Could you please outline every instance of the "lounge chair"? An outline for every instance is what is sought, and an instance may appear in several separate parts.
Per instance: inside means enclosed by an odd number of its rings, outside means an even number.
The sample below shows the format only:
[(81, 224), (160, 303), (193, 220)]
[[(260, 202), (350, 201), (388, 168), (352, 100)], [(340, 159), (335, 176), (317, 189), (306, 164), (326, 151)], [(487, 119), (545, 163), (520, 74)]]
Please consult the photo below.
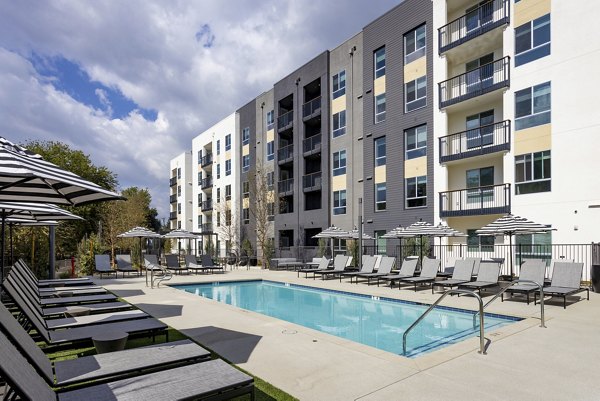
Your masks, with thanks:
[(449, 279), (433, 282), (431, 286), (432, 293), (434, 293), (434, 289), (436, 286), (440, 286), (451, 289), (460, 285), (470, 282), (471, 280), (475, 261), (472, 259), (458, 259), (455, 264), (455, 266), (452, 277)]
[(481, 264), (481, 260), (483, 260), (479, 257), (468, 257), (464, 259), (468, 261), (473, 261), (473, 266), (472, 277), (477, 277)]
[(192, 255), (186, 255), (184, 256), (185, 268), (190, 271), (194, 271), (196, 274), (199, 270), (200, 271), (206, 270), (200, 265), (202, 264), (198, 264), (196, 256)]
[(430, 263), (425, 258), (426, 264), (424, 262), (419, 276), (415, 277), (403, 278), (399, 279), (399, 289), (401, 289), (401, 284), (405, 283), (414, 285), (414, 291), (417, 292), (417, 285), (430, 284), (434, 282), (438, 273), (440, 263), (438, 259), (429, 259)]
[(38, 279), (30, 268), (23, 259), (19, 259), (15, 264), (15, 267), (20, 269), (24, 271), (27, 275), (31, 277), (38, 287), (68, 286), (73, 286), (94, 285), (93, 281), (86, 277), (82, 278), (56, 279)]
[[(253, 396), (253, 378), (230, 366), (222, 360), (214, 360), (175, 368), (102, 384), (95, 384), (79, 389), (68, 389), (56, 394), (5, 335), (0, 332), (0, 358), (3, 362), (0, 366), (0, 374), (7, 384), (7, 394), (19, 399), (42, 401), (78, 401), (83, 400), (106, 401), (169, 400), (198, 399), (227, 399), (246, 394)], [(115, 353), (108, 358), (117, 358), (118, 353)]]
[(573, 263), (575, 259), (562, 258), (564, 259), (552, 259), (548, 268), (546, 272), (547, 274), (545, 279), (544, 280), (544, 285), (548, 285), (548, 287), (551, 283), (551, 279), (553, 275), (554, 267), (556, 263)]
[[(583, 271), (583, 263), (570, 263), (560, 262), (555, 264), (550, 286), (544, 288), (544, 295), (563, 297), (563, 308), (566, 309), (566, 297), (580, 292), (587, 291), (587, 299), (589, 302), (589, 287), (581, 287), (581, 279)], [(537, 302), (538, 290), (534, 294), (534, 306)]]
[(215, 264), (211, 256), (207, 254), (203, 254), (202, 256), (201, 254), (201, 262), (203, 270), (212, 272), (216, 270), (218, 270), (222, 272), (220, 273), (225, 273), (223, 266), (219, 265), (220, 264)]
[(47, 297), (52, 297), (70, 295), (68, 296), (77, 295), (83, 295), (106, 294), (107, 290), (102, 287), (89, 285), (89, 286), (52, 287), (38, 287), (31, 277), (19, 269), (13, 269), (10, 273), (29, 286), (35, 294), (42, 298)]
[(350, 283), (352, 283), (353, 278), (360, 274), (371, 273), (374, 271), (377, 259), (375, 256), (363, 255), (362, 260), (362, 265), (360, 271), (344, 272), (339, 275), (340, 283), (343, 277), (344, 278), (350, 277)]
[(396, 274), (391, 274), (383, 276), (377, 277), (377, 285), (379, 286), (380, 279), (381, 280), (390, 282), (390, 288), (393, 287), (394, 281), (405, 278), (413, 277), (418, 263), (418, 259), (407, 259), (403, 261), (400, 271)]
[(481, 262), (479, 270), (476, 281), (472, 282), (466, 283), (459, 285), (459, 288), (464, 288), (469, 289), (478, 290), (480, 296), (482, 290), (489, 288), (495, 287), (499, 285), (498, 281), (500, 273), (500, 264), (493, 262)]
[(356, 276), (357, 283), (359, 278), (366, 278), (369, 286), (372, 279), (377, 279), (384, 276), (390, 275), (391, 271), (395, 264), (396, 259), (393, 257), (384, 256), (382, 259), (377, 272), (367, 273), (361, 273)]
[(117, 277), (117, 271), (112, 268), (110, 261), (110, 255), (102, 254), (99, 255), (95, 255), (95, 263), (94, 272), (99, 273), (101, 279), (103, 276), (103, 274), (108, 274), (110, 277), (110, 274), (115, 274), (115, 277)]
[(315, 268), (308, 268), (296, 270), (298, 278), (300, 273), (305, 273), (305, 277), (306, 279), (309, 273), (313, 273), (313, 277), (314, 277), (314, 273), (320, 271), (325, 271), (329, 269), (329, 265), (330, 261), (327, 257), (322, 257), (319, 262), (318, 266)]
[(131, 260), (131, 256), (128, 254), (121, 255), (116, 255), (115, 260), (116, 258), (117, 271), (123, 273), (123, 277), (125, 277), (125, 273), (135, 273), (141, 276), (141, 271), (133, 267)]
[[(321, 275), (324, 274), (336, 272), (343, 272), (347, 266), (348, 256), (342, 255), (336, 255), (334, 259), (333, 266), (333, 268), (329, 268), (324, 270), (317, 269), (319, 270), (313, 272), (313, 279), (315, 279), (317, 274)], [(322, 278), (324, 277), (323, 275)]]
[(188, 270), (187, 266), (181, 266), (179, 260), (179, 255), (174, 254), (165, 255), (166, 268), (170, 271), (171, 271), (177, 274), (181, 274), (183, 272)]
[[(544, 260), (528, 260), (522, 264), (520, 268), (519, 279), (532, 281), (543, 286), (546, 267)], [(533, 284), (527, 283), (521, 283), (510, 286), (505, 292), (511, 294), (511, 296), (516, 293), (521, 294), (525, 294), (527, 298), (527, 304), (530, 304), (530, 294), (537, 290), (539, 287)], [(501, 300), (504, 301), (504, 293), (502, 293)]]

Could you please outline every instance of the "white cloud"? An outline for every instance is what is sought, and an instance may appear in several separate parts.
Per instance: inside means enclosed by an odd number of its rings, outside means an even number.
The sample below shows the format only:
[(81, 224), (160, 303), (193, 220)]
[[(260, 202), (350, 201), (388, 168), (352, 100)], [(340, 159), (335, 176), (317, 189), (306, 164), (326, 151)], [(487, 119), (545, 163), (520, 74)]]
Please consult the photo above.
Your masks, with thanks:
[[(0, 7), (0, 134), (16, 142), (30, 139), (59, 140), (90, 154), (95, 164), (104, 165), (117, 173), (121, 186), (148, 187), (161, 216), (168, 214), (168, 191), (169, 159), (190, 148), (193, 137), (271, 86), (278, 80), (324, 50), (335, 46), (358, 31), (366, 24), (397, 3), (390, 0), (371, 2), (356, 0), (320, 2), (267, 0), (260, 2), (241, 0), (227, 6), (218, 0), (205, 0), (201, 2), (107, 1), (88, 2), (66, 1), (33, 2), (1, 2)], [(136, 110), (121, 119), (112, 118), (112, 107), (104, 91), (95, 92), (106, 110), (93, 109), (56, 90), (47, 79), (38, 76), (26, 57), (33, 53), (48, 56), (59, 55), (76, 62), (95, 80), (110, 88), (115, 88), (143, 108), (157, 110), (158, 118), (153, 122), (146, 121)]]

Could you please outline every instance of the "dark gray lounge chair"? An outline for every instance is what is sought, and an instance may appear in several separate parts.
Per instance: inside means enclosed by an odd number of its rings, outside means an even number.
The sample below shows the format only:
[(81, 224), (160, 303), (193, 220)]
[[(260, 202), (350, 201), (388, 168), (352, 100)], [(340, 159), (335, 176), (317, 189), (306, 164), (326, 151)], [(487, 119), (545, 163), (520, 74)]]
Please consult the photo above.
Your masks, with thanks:
[(97, 384), (79, 389), (69, 389), (56, 393), (51, 389), (14, 345), (0, 332), (0, 358), (3, 362), (0, 366), (0, 374), (8, 385), (7, 392), (22, 399), (40, 401), (79, 401), (83, 400), (104, 401), (138, 401), (160, 400), (164, 401), (202, 399), (228, 399), (245, 394), (250, 394), (253, 400), (253, 378), (230, 366), (220, 359), (175, 368), (102, 384)]
[(110, 255), (102, 254), (98, 255), (95, 255), (95, 265), (94, 272), (100, 273), (100, 278), (102, 278), (104, 274), (108, 274), (110, 277), (110, 274), (115, 274), (115, 279), (117, 276), (117, 271), (113, 269), (110, 263)]
[(116, 269), (118, 272), (122, 272), (124, 278), (126, 272), (129, 276), (129, 273), (134, 273), (141, 276), (141, 271), (133, 267), (131, 260), (131, 256), (128, 254), (123, 254), (121, 255), (116, 255), (115, 259), (117, 267)]
[(393, 257), (384, 256), (381, 260), (378, 270), (376, 272), (368, 273), (361, 273), (356, 276), (357, 283), (359, 278), (366, 278), (369, 286), (372, 279), (378, 279), (379, 277), (383, 277), (389, 275), (395, 264), (395, 258)]
[(462, 284), (468, 283), (471, 279), (475, 261), (471, 259), (459, 259), (455, 261), (455, 266), (452, 277), (449, 279), (433, 282), (431, 286), (432, 293), (434, 293), (434, 288), (437, 286), (441, 286), (445, 288), (443, 289), (456, 287)]
[[(120, 311), (132, 309), (131, 305), (127, 303), (118, 301), (113, 302), (91, 303), (84, 304), (85, 308), (89, 309), (91, 314), (103, 313), (111, 311)], [(41, 312), (44, 318), (59, 315), (63, 316), (71, 310), (78, 306), (59, 306), (55, 307), (41, 308)]]
[(476, 281), (466, 283), (459, 285), (459, 288), (464, 288), (469, 289), (478, 290), (480, 296), (482, 290), (498, 286), (500, 284), (498, 283), (500, 272), (500, 264), (495, 262), (481, 262), (478, 273)]
[(59, 287), (47, 287), (39, 288), (33, 280), (25, 273), (19, 269), (15, 269), (10, 272), (10, 274), (14, 275), (21, 281), (27, 284), (35, 294), (36, 293), (40, 298), (62, 296), (68, 294), (69, 296), (76, 295), (83, 295), (106, 294), (107, 290), (98, 286), (81, 286)]
[(372, 273), (375, 267), (377, 259), (375, 256), (367, 255), (363, 255), (362, 260), (362, 266), (360, 271), (348, 272), (344, 272), (339, 275), (340, 279), (340, 283), (342, 278), (350, 277), (350, 283), (352, 283), (353, 278), (360, 274)]
[(171, 271), (177, 273), (175, 274), (180, 274), (185, 271), (188, 271), (187, 266), (181, 266), (179, 260), (179, 256), (174, 254), (165, 255), (166, 268)]
[(218, 264), (215, 264), (211, 256), (207, 254), (203, 254), (202, 256), (201, 254), (201, 262), (203, 270), (206, 271), (212, 272), (217, 271), (217, 270), (222, 272), (220, 273), (224, 273), (224, 267)]
[(86, 277), (80, 278), (58, 279), (38, 279), (30, 268), (23, 259), (19, 259), (15, 264), (15, 267), (21, 269), (31, 277), (36, 283), (38, 287), (66, 286), (70, 286), (74, 285), (76, 286), (83, 285), (93, 285), (94, 283), (91, 279)]
[[(543, 285), (544, 281), (546, 266), (544, 260), (528, 260), (521, 265), (519, 275), (519, 279), (532, 281), (541, 285)], [(516, 284), (507, 289), (505, 292), (512, 295), (516, 293), (519, 294), (525, 294), (527, 298), (527, 304), (530, 304), (530, 294), (537, 290), (539, 287), (533, 284), (525, 283), (519, 283), (521, 284)], [(504, 293), (502, 293), (501, 300), (504, 301)]]
[[(348, 260), (348, 256), (342, 255), (336, 255), (334, 259), (333, 266), (333, 268), (331, 268), (323, 270), (318, 270), (313, 272), (313, 279), (315, 279), (317, 274), (321, 275), (331, 273), (339, 272), (343, 272), (345, 269), (347, 265)], [(321, 276), (322, 278), (325, 276)]]
[(202, 271), (204, 270), (201, 264), (198, 263), (196, 256), (192, 255), (185, 255), (184, 259), (185, 261), (185, 266), (187, 270), (194, 271), (196, 274), (198, 271)]
[(413, 277), (418, 263), (418, 259), (407, 259), (403, 261), (402, 265), (398, 274), (391, 274), (379, 277), (377, 277), (377, 285), (379, 286), (380, 279), (381, 280), (390, 282), (390, 288), (393, 287), (394, 282), (401, 279), (406, 278)]
[(330, 260), (326, 257), (322, 257), (319, 262), (318, 266), (316, 268), (312, 267), (308, 268), (302, 268), (297, 270), (297, 276), (299, 277), (300, 273), (305, 273), (305, 277), (306, 279), (309, 273), (313, 273), (313, 278), (314, 276), (314, 272), (319, 271), (324, 271), (329, 269)]
[[(581, 287), (581, 280), (583, 269), (583, 263), (574, 263), (558, 262), (554, 264), (554, 269), (550, 286), (544, 288), (544, 295), (563, 297), (563, 308), (566, 309), (566, 297), (580, 292), (587, 291), (587, 300), (589, 300), (589, 287)], [(539, 290), (534, 293), (534, 304), (536, 304)]]

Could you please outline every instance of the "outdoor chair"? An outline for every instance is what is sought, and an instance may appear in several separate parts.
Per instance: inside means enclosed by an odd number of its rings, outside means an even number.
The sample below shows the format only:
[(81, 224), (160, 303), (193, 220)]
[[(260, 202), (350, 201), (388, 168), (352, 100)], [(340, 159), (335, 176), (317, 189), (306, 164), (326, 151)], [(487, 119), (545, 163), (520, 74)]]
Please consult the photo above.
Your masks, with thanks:
[(123, 273), (123, 277), (125, 277), (125, 273), (135, 273), (141, 276), (141, 271), (133, 267), (131, 260), (131, 256), (128, 254), (124, 254), (120, 255), (116, 255), (115, 259), (117, 267), (117, 271)]
[(362, 260), (362, 265), (360, 271), (347, 272), (343, 272), (339, 275), (340, 283), (343, 277), (344, 278), (350, 277), (350, 283), (352, 283), (353, 278), (360, 274), (371, 273), (374, 271), (377, 260), (375, 256), (367, 255), (363, 255)]
[(26, 263), (23, 259), (19, 259), (15, 264), (18, 268), (22, 269), (27, 275), (31, 277), (38, 287), (67, 286), (73, 286), (94, 285), (93, 281), (86, 277), (82, 278), (56, 279), (38, 279), (31, 269)]
[(313, 278), (315, 272), (328, 270), (330, 261), (328, 258), (324, 257), (322, 258), (321, 258), (319, 263), (317, 267), (316, 268), (312, 268), (300, 269), (297, 271), (298, 278), (300, 273), (305, 273), (305, 277), (306, 279), (309, 273), (313, 273)]
[(476, 281), (470, 282), (459, 285), (459, 288), (463, 288), (467, 289), (478, 290), (479, 295), (481, 295), (481, 291), (485, 289), (494, 287), (499, 286), (500, 264), (493, 262), (481, 262), (479, 270)]
[[(587, 299), (589, 302), (589, 287), (581, 287), (581, 279), (583, 271), (583, 263), (570, 263), (560, 262), (555, 264), (550, 286), (544, 288), (544, 295), (563, 297), (563, 308), (566, 309), (566, 297), (580, 292), (587, 291)], [(540, 293), (539, 290), (534, 293), (534, 306), (537, 302), (537, 295)]]
[(359, 278), (367, 278), (367, 284), (370, 285), (372, 279), (377, 279), (384, 276), (390, 275), (391, 271), (395, 264), (395, 258), (393, 257), (383, 256), (377, 272), (367, 273), (361, 273), (356, 276), (357, 283)]
[(453, 287), (470, 282), (471, 280), (475, 261), (471, 258), (472, 259), (460, 259), (456, 261), (455, 266), (452, 277), (448, 279), (435, 282), (436, 281), (432, 282), (431, 289), (433, 294), (436, 286), (440, 286), (444, 287), (444, 289), (448, 288), (452, 289)]
[(561, 259), (552, 259), (548, 268), (546, 272), (547, 274), (545, 279), (544, 282), (545, 285), (550, 285), (551, 283), (551, 278), (553, 274), (554, 268), (556, 263), (573, 263), (574, 259), (563, 258)]
[(198, 271), (202, 271), (204, 270), (202, 266), (198, 263), (196, 256), (192, 255), (185, 255), (184, 257), (185, 267), (187, 270), (192, 271), (195, 273), (198, 273)]
[[(543, 286), (546, 267), (544, 260), (534, 259), (533, 260), (529, 260), (523, 263), (520, 268), (520, 272), (518, 278), (520, 280), (530, 280)], [(532, 283), (520, 283), (511, 286), (505, 290), (505, 293), (511, 294), (511, 296), (516, 293), (519, 294), (525, 294), (527, 299), (527, 304), (530, 304), (530, 294), (540, 288)], [(504, 293), (502, 293), (501, 300), (504, 301)]]
[(210, 255), (206, 254), (202, 254), (204, 255), (201, 255), (201, 261), (202, 267), (204, 271), (211, 271), (209, 272), (219, 271), (223, 274), (225, 272), (223, 266), (214, 263), (213, 259)]
[(104, 254), (95, 255), (95, 263), (94, 272), (100, 273), (100, 278), (102, 278), (104, 273), (109, 275), (114, 273), (117, 278), (117, 271), (112, 269), (110, 261), (110, 255)]
[(393, 287), (394, 281), (405, 278), (413, 277), (418, 263), (418, 259), (407, 259), (403, 261), (400, 271), (396, 274), (391, 274), (383, 276), (377, 277), (377, 285), (379, 286), (380, 280), (389, 281), (390, 283), (390, 288)]
[(187, 265), (185, 266), (181, 266), (179, 260), (179, 255), (173, 254), (172, 254), (165, 255), (166, 268), (170, 271), (180, 274), (184, 271), (188, 271)]
[(401, 289), (401, 284), (405, 283), (408, 284), (413, 284), (415, 293), (417, 290), (417, 286), (425, 284), (431, 284), (435, 281), (438, 271), (441, 262), (437, 259), (425, 259), (419, 276), (415, 277), (403, 278), (399, 279), (399, 289)]
[[(138, 376), (101, 384), (89, 383), (88, 387), (75, 389), (71, 388), (56, 393), (40, 375), (15, 346), (4, 334), (0, 333), (0, 358), (3, 362), (0, 366), (0, 374), (7, 384), (5, 391), (8, 399), (16, 399), (42, 401), (76, 401), (83, 400), (108, 401), (165, 400), (163, 401), (190, 399), (227, 399), (246, 394), (253, 396), (253, 378), (236, 369), (219, 359), (145, 374)], [(101, 361), (116, 358), (121, 352), (102, 356)], [(152, 352), (152, 356), (158, 353)]]
[(321, 275), (324, 274), (336, 272), (341, 272), (345, 269), (347, 264), (348, 256), (344, 255), (336, 255), (334, 259), (333, 266), (333, 268), (330, 268), (322, 270), (318, 269), (318, 270), (313, 272), (313, 279), (315, 279), (317, 274)]
[(472, 278), (477, 277), (481, 264), (481, 260), (483, 260), (479, 257), (466, 257), (465, 260), (469, 261), (473, 261), (473, 265)]
[(106, 289), (99, 286), (81, 286), (59, 287), (45, 287), (39, 288), (28, 275), (19, 269), (14, 269), (8, 274), (12, 274), (25, 284), (29, 286), (36, 295), (41, 298), (48, 297), (53, 297), (67, 295), (82, 295), (105, 294), (107, 293)]

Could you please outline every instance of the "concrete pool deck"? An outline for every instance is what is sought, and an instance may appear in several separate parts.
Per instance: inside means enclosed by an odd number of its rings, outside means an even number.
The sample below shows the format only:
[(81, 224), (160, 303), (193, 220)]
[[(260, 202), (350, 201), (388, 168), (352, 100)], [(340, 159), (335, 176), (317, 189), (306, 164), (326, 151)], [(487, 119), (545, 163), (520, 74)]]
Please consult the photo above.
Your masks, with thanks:
[[(247, 311), (166, 286), (156, 289), (146, 287), (144, 278), (95, 279), (100, 284), (171, 326), (189, 336), (244, 369), (302, 400), (597, 400), (600, 375), (596, 370), (600, 354), (600, 294), (590, 293), (590, 301), (569, 302), (566, 311), (562, 306), (562, 300), (554, 299), (546, 304), (546, 328), (539, 328), (540, 306), (527, 305), (523, 299), (493, 303), (485, 312), (524, 317), (523, 321), (486, 333), (487, 355), (479, 355), (479, 338), (472, 338), (455, 345), (416, 358), (410, 359), (270, 317)], [(441, 295), (424, 289), (415, 293), (409, 290), (329, 280), (297, 278), (296, 272), (235, 269), (224, 274), (175, 276), (168, 284), (179, 284), (252, 279), (263, 279), (407, 300), (431, 304)], [(447, 297), (443, 305), (475, 310), (476, 302), (470, 297)]]

